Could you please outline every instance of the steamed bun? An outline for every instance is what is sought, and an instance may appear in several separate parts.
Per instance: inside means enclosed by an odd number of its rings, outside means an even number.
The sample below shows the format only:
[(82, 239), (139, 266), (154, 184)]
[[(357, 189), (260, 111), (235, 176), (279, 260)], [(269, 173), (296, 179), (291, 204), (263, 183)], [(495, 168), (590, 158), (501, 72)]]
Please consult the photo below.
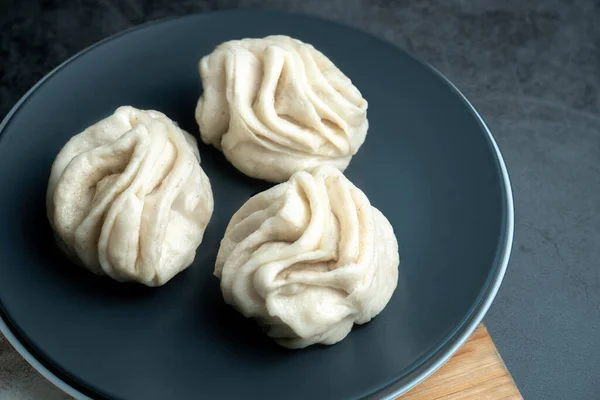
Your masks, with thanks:
[(234, 214), (226, 230), (216, 261), (215, 274), (221, 281), (223, 299), (247, 317), (253, 317), (278, 344), (290, 348), (302, 348), (316, 343), (333, 344), (342, 340), (350, 331), (354, 323), (364, 324), (380, 313), (389, 301), (397, 285), (399, 260), (398, 247), (392, 226), (381, 212), (370, 204), (365, 194), (357, 188), (338, 170), (329, 166), (322, 166), (311, 172), (297, 172), (289, 180), (251, 198)]
[(262, 39), (247, 39), (230, 41), (222, 44), (200, 61), (199, 68), (204, 90), (195, 110), (202, 140), (222, 150), (227, 159), (238, 169), (248, 176), (275, 182), (286, 181), (294, 172), (308, 170), (321, 165), (331, 165), (343, 171), (364, 141), (368, 129), (367, 102), (356, 87), (327, 57), (310, 45), (286, 36), (269, 36)]
[(191, 264), (213, 211), (213, 198), (210, 183), (199, 163), (200, 159), (195, 139), (160, 112), (139, 110), (125, 105), (119, 108), (110, 116), (71, 138), (58, 154), (53, 164), (47, 191), (47, 214), (60, 247), (68, 256), (94, 273), (108, 276), (119, 281), (135, 281), (150, 286), (161, 286)]

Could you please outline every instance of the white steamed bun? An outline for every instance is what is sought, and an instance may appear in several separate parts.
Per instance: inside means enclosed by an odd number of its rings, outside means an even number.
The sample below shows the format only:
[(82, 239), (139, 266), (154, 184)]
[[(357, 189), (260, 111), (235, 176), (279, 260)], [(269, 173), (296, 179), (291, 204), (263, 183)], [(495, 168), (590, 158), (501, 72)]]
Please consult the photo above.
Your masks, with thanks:
[(294, 172), (308, 170), (320, 165), (332, 165), (343, 171), (364, 141), (368, 129), (367, 102), (356, 87), (327, 57), (310, 45), (286, 36), (269, 36), (262, 39), (247, 39), (230, 41), (220, 45), (210, 54), (201, 59), (199, 66), (204, 92), (197, 105), (196, 116), (202, 140), (222, 150), (227, 159), (238, 169), (248, 176), (275, 182), (286, 181)]
[(329, 166), (322, 166), (311, 172), (296, 172), (289, 181), (280, 184), (251, 198), (234, 214), (226, 230), (216, 261), (215, 274), (221, 281), (221, 288), (225, 301), (246, 316), (255, 318), (265, 329), (266, 333), (283, 346), (291, 348), (302, 348), (316, 343), (333, 344), (343, 339), (350, 331), (354, 323), (364, 324), (381, 312), (390, 299), (397, 285), (399, 260), (398, 247), (392, 226), (381, 212), (370, 204), (365, 194), (357, 188), (338, 170)]
[(139, 110), (128, 106), (118, 108), (110, 117), (96, 123), (70, 139), (57, 156), (53, 164), (47, 192), (47, 213), (61, 249), (75, 261), (97, 274), (106, 275), (118, 281), (136, 281), (149, 286), (161, 286), (191, 264), (213, 210), (213, 198), (210, 183), (199, 163), (200, 159), (195, 139), (160, 112)]

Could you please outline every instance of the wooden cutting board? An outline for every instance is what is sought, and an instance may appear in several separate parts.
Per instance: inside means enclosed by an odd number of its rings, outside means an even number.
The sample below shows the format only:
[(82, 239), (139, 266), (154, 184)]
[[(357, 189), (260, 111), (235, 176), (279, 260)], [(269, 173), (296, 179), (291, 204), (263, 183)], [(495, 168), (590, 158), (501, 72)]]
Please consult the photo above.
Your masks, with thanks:
[(523, 399), (501, 358), (486, 328), (481, 324), (470, 338), (445, 365), (422, 383), (396, 400), (523, 400)]

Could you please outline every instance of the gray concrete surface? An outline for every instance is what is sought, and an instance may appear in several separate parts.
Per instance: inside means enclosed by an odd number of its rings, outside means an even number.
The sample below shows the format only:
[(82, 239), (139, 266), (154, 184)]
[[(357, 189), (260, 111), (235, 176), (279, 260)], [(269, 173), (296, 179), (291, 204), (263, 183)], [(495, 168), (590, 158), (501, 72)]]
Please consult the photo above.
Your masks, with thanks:
[[(152, 1), (82, 0), (69, 2), (8, 0), (0, 2), (0, 118), (41, 77), (66, 58), (98, 40), (136, 24), (167, 16), (231, 7), (260, 6), (305, 12), (344, 22), (392, 41), (433, 64), (460, 87), (484, 116), (498, 141), (512, 177), (516, 211), (516, 233), (512, 260), (502, 288), (485, 321), (525, 399), (554, 399), (587, 400), (600, 399), (600, 6), (600, 1), (428, 0), (400, 1), (388, 0), (288, 1), (280, 0)], [(24, 363), (4, 339), (0, 338), (0, 399), (62, 399), (66, 397)]]

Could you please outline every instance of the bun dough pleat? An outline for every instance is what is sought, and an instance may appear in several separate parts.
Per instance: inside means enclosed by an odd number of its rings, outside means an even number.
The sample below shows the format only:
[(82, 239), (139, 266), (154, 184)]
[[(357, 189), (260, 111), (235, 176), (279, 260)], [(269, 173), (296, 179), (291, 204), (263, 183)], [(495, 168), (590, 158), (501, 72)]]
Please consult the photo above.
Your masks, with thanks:
[(366, 323), (381, 312), (390, 299), (397, 285), (399, 258), (397, 242), (391, 225), (382, 213), (370, 204), (364, 193), (353, 185), (340, 171), (326, 165), (311, 172), (297, 172), (289, 180), (251, 198), (233, 216), (226, 230), (216, 261), (215, 275), (221, 279), (223, 299), (247, 317), (256, 318), (268, 335), (274, 338), (280, 345), (291, 348), (301, 348), (317, 343), (332, 344), (340, 341), (349, 333), (353, 325)]
[(248, 176), (275, 182), (286, 181), (294, 172), (309, 170), (321, 165), (331, 165), (343, 171), (364, 141), (368, 129), (367, 102), (350, 80), (326, 57), (312, 46), (286, 36), (270, 36), (265, 38), (236, 40), (221, 44), (209, 55), (202, 58), (199, 66), (204, 92), (197, 105), (196, 116), (202, 140), (220, 149), (234, 166)]
[(145, 111), (126, 106), (118, 109), (109, 117), (91, 126), (71, 139), (60, 151), (53, 165), (47, 192), (47, 213), (60, 246), (73, 260), (97, 274), (106, 275), (118, 281), (136, 281), (149, 286), (161, 286), (191, 264), (213, 211), (213, 198), (210, 183), (199, 163), (200, 159), (195, 139), (177, 126), (161, 112)]

